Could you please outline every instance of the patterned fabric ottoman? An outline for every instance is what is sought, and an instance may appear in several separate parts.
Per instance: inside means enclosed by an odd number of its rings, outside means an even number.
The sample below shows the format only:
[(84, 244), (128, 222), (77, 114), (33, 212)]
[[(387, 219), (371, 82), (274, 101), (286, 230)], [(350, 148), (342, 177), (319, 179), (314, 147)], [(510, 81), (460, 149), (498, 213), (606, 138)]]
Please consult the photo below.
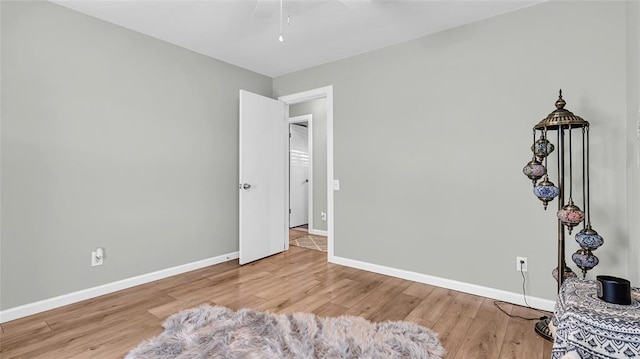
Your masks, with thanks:
[(600, 300), (597, 296), (597, 282), (593, 280), (585, 280), (577, 278), (568, 278), (563, 284), (556, 303), (552, 324), (557, 328), (552, 353), (552, 358), (629, 358), (640, 359), (640, 288), (632, 288), (632, 305), (617, 305)]

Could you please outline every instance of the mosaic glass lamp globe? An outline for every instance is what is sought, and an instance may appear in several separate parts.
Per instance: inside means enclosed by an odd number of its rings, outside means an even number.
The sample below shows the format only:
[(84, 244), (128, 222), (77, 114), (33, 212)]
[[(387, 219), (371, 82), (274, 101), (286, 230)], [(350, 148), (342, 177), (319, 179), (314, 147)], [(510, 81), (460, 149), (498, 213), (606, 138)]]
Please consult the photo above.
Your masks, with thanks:
[(573, 228), (584, 220), (584, 212), (570, 200), (568, 204), (562, 207), (562, 209), (557, 212), (557, 217), (567, 228), (570, 235)]
[(550, 143), (544, 136), (536, 141), (535, 142), (531, 147), (532, 152), (534, 153), (537, 158), (542, 159), (546, 157), (553, 152), (553, 151), (555, 147), (552, 143)]
[(534, 195), (543, 202), (543, 206), (546, 211), (548, 203), (558, 196), (560, 193), (560, 189), (554, 184), (550, 181), (549, 181), (547, 176), (545, 175), (544, 179), (536, 185), (534, 186), (533, 191)]
[(583, 229), (575, 235), (575, 239), (579, 246), (586, 249), (595, 250), (603, 245), (604, 241), (603, 237), (598, 234), (598, 232), (592, 229), (590, 224), (585, 228)]
[(535, 187), (535, 182), (547, 173), (546, 168), (535, 158), (528, 162), (527, 164), (523, 169), (523, 173), (530, 179), (531, 179)]
[(582, 248), (576, 251), (572, 256), (573, 262), (581, 269), (585, 272), (592, 269), (600, 263), (598, 257), (592, 254), (591, 250)]

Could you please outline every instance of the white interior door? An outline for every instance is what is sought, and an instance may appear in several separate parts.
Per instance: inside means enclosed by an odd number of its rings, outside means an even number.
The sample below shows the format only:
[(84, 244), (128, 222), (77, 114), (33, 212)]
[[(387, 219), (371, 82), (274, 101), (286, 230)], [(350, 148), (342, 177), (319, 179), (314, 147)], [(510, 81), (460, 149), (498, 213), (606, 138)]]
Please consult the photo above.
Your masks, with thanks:
[(308, 211), (309, 195), (309, 173), (310, 161), (308, 147), (308, 127), (298, 124), (290, 124), (290, 147), (289, 151), (290, 167), (289, 166), (290, 174), (290, 220), (289, 227), (295, 227), (310, 223), (308, 220), (309, 215)]
[(287, 125), (285, 119), (285, 105), (281, 102), (240, 89), (239, 130), (239, 239), (239, 261), (241, 265), (284, 251), (285, 237), (287, 227), (285, 214), (288, 204), (286, 200), (287, 148)]

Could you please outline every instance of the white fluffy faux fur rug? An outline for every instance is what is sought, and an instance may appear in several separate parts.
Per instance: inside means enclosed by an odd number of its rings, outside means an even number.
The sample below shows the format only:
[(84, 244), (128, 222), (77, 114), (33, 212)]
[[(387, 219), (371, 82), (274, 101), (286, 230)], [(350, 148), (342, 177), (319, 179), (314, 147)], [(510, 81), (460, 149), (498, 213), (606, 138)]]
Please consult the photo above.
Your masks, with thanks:
[(297, 313), (290, 315), (281, 315), (244, 309), (235, 312), (228, 308), (222, 307), (200, 306), (171, 315), (163, 324), (165, 331), (158, 336), (142, 343), (128, 354), (124, 359), (151, 359), (258, 358), (263, 359), (280, 358), (383, 358), (440, 359), (446, 354), (436, 334), (430, 330), (412, 323), (400, 321), (392, 322), (372, 323), (360, 317), (321, 318), (309, 313)]

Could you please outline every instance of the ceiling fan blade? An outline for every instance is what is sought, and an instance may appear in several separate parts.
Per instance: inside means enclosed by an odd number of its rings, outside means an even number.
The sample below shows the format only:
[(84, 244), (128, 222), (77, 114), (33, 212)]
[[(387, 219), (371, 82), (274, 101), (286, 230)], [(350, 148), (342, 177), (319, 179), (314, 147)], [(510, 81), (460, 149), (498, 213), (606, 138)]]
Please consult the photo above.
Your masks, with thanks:
[(269, 19), (273, 17), (279, 7), (279, 0), (256, 0), (256, 5), (253, 13), (253, 17), (257, 19)]

